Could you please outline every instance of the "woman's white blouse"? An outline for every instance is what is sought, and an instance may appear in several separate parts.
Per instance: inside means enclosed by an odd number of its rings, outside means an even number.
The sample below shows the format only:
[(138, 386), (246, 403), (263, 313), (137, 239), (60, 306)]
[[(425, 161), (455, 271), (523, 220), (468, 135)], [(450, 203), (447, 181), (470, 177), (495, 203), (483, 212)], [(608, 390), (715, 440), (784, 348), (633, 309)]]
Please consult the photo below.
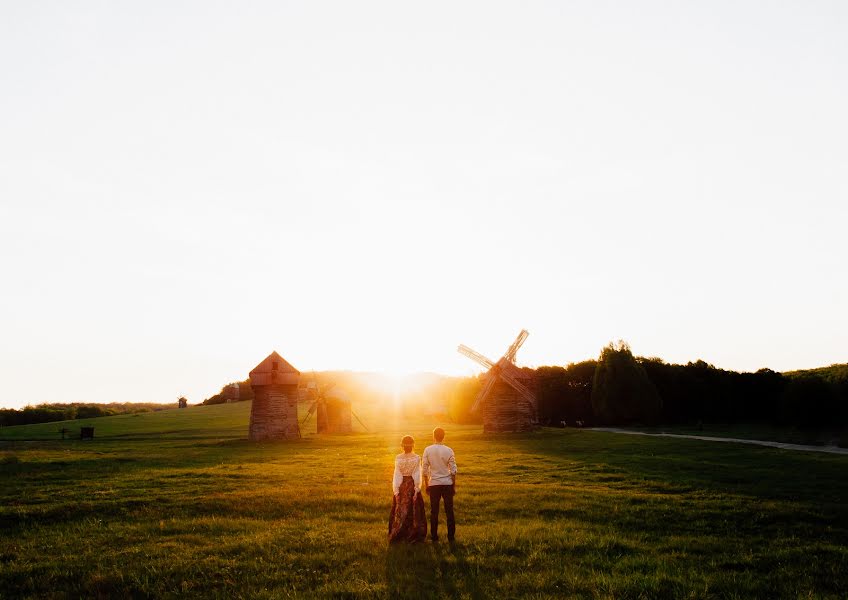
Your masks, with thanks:
[(402, 453), (396, 456), (393, 480), (393, 493), (397, 495), (404, 476), (412, 476), (416, 492), (420, 491), (420, 456), (414, 453)]

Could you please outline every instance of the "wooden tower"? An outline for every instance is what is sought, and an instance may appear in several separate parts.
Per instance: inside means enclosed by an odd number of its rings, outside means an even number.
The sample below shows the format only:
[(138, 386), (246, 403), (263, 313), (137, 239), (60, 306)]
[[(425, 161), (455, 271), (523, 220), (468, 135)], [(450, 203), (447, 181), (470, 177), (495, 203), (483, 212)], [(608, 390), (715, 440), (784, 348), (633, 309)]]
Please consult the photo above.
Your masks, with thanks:
[(464, 345), (459, 346), (458, 351), (472, 359), (488, 369), (483, 386), (472, 407), (472, 413), (482, 409), (484, 432), (511, 432), (532, 430), (538, 428), (538, 409), (536, 397), (527, 387), (528, 379), (515, 364), (516, 353), (529, 334), (523, 329), (505, 354), (495, 363), (481, 354)]
[(327, 398), (326, 405), (326, 431), (329, 433), (352, 433), (352, 410), (350, 400), (332, 395)]
[(300, 373), (276, 352), (273, 352), (250, 372), (250, 381), (255, 397), (252, 403), (249, 430), (249, 440), (271, 440), (300, 438), (297, 410), (298, 388)]
[(316, 430), (319, 434), (324, 433), (335, 434), (352, 432), (352, 417), (357, 419), (362, 427), (368, 430), (352, 409), (352, 404), (345, 392), (331, 384), (320, 387), (315, 383), (309, 385), (308, 389), (313, 399), (305, 417), (301, 423), (302, 426), (315, 412), (317, 416)]

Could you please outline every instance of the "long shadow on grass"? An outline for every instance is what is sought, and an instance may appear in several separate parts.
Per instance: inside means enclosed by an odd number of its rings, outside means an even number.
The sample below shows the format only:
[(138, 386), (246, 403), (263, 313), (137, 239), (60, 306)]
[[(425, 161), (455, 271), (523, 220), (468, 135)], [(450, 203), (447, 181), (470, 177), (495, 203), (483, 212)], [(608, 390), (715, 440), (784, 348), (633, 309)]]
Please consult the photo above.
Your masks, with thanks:
[(389, 597), (396, 598), (410, 597), (415, 598), (437, 598), (460, 597), (482, 598), (489, 597), (481, 590), (476, 569), (467, 561), (466, 550), (460, 545), (453, 545), (426, 543), (414, 545), (402, 545), (388, 546), (386, 558), (386, 579), (389, 591)]

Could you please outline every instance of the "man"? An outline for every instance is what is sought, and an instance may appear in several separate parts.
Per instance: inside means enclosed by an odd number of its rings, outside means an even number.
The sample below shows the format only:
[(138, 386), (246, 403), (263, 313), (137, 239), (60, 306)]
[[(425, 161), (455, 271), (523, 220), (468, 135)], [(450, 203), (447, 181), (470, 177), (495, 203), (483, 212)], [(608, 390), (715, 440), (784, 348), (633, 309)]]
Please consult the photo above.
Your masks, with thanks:
[(438, 520), (440, 499), (444, 500), (445, 511), (448, 531), (448, 540), (453, 543), (455, 535), (455, 523), (453, 505), (457, 468), (453, 450), (444, 444), (445, 431), (439, 427), (433, 429), (433, 438), (435, 443), (424, 449), (423, 456), (423, 472), (425, 485), (431, 502), (431, 541), (438, 541)]

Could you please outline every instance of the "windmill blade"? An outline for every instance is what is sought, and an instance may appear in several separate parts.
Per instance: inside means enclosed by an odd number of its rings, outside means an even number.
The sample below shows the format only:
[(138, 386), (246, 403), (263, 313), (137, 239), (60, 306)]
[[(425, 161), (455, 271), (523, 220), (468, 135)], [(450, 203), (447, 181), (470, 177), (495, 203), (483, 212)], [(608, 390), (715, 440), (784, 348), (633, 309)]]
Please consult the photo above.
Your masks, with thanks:
[(521, 331), (513, 343), (506, 352), (504, 356), (505, 359), (514, 364), (517, 352), (527, 338), (530, 333), (526, 330), (522, 329)]
[(320, 387), (317, 375), (315, 371), (316, 370), (312, 370), (311, 377), (311, 381), (306, 384), (307, 390), (311, 392), (313, 396), (317, 395), (318, 391), (319, 391)]
[(334, 379), (328, 383), (320, 387), (317, 393), (319, 397), (324, 398), (329, 391), (336, 387), (336, 383)]
[(476, 412), (481, 404), (489, 394), (497, 381), (498, 373), (494, 372), (489, 372), (489, 375), (481, 390), (478, 394), (471, 408), (471, 412)]
[(533, 393), (516, 378), (510, 373), (502, 370), (500, 373), (501, 378), (517, 391), (522, 397), (534, 406), (536, 405), (536, 399)]
[(498, 361), (497, 366), (500, 372), (504, 372), (511, 376), (514, 379), (522, 379), (523, 375), (522, 370), (513, 363), (506, 360), (505, 357)]
[(303, 425), (312, 415), (315, 411), (317, 407), (317, 400), (312, 403), (312, 404), (309, 408), (306, 415), (302, 421), (301, 420), (301, 425)]
[(464, 345), (459, 345), (457, 350), (462, 354), (470, 358), (476, 362), (483, 366), (487, 369), (494, 367), (495, 363), (483, 355)]
[(317, 402), (313, 402), (309, 408), (306, 415), (301, 422), (302, 426), (312, 415), (317, 407)]
[(366, 425), (365, 427), (365, 425), (355, 412), (354, 412), (351, 407), (351, 413), (365, 430), (365, 431), (370, 432), (370, 431)]

